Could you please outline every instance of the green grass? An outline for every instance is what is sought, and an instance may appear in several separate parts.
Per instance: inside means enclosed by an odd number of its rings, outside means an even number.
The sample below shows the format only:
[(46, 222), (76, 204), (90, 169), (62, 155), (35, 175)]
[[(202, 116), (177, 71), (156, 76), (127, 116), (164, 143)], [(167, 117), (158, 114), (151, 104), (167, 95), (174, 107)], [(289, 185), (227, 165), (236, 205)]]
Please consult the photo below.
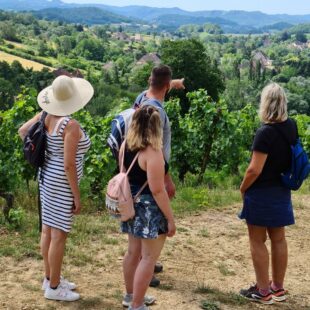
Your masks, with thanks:
[[(73, 228), (67, 243), (67, 254), (65, 259), (77, 266), (83, 266), (90, 264), (100, 265), (101, 264), (93, 259), (100, 249), (109, 252), (110, 247), (114, 248), (120, 244), (119, 223), (108, 216), (105, 210), (99, 212), (89, 199), (86, 192), (83, 195), (83, 210), (81, 215), (75, 217)], [(34, 182), (30, 184), (29, 192), (22, 186), (16, 195), (15, 204), (23, 210), (23, 217), (21, 227), (16, 230), (5, 222), (2, 214), (0, 211), (0, 256), (8, 256), (13, 257), (17, 260), (21, 260), (29, 257), (40, 260), (39, 243), (40, 235), (38, 229), (37, 200), (37, 187)], [(219, 209), (237, 203), (241, 203), (239, 191), (233, 186), (228, 186), (230, 181), (216, 188), (209, 188), (205, 185), (195, 186), (194, 181), (188, 181), (183, 185), (177, 184), (177, 194), (172, 203), (175, 215), (181, 217), (210, 209)], [(310, 180), (307, 180), (301, 189), (293, 196), (309, 194), (310, 190)], [(306, 203), (302, 199), (298, 199), (294, 206), (298, 208), (306, 208)], [(219, 266), (220, 272), (224, 275), (230, 275), (230, 271), (224, 266)], [(200, 236), (205, 238), (209, 237), (209, 233), (207, 229), (202, 229), (199, 233)], [(177, 229), (179, 233), (189, 234), (189, 230), (185, 227), (180, 226)], [(122, 256), (123, 251), (119, 247), (116, 251)], [(192, 245), (192, 240), (188, 238), (187, 245)], [(91, 244), (91, 247), (85, 247), (85, 244)], [(173, 255), (172, 251), (166, 255)]]
[(205, 186), (189, 187), (186, 186), (178, 188), (176, 196), (172, 203), (173, 209), (176, 215), (186, 215), (195, 213), (209, 209), (223, 207), (237, 203), (241, 201), (240, 193), (234, 189), (210, 189)]
[[(202, 302), (204, 302), (208, 301), (209, 302), (216, 302), (232, 306), (240, 306), (248, 304), (249, 302), (238, 294), (231, 292), (223, 292), (218, 289), (207, 286), (204, 285), (206, 284), (200, 284), (194, 291), (194, 293), (202, 295), (206, 295), (207, 299)], [(202, 308), (205, 309), (209, 309), (207, 308)]]
[(164, 283), (162, 285), (161, 283), (159, 287), (158, 288), (158, 289), (166, 291), (170, 291), (174, 289), (172, 288), (174, 288), (172, 284)]
[(200, 307), (205, 310), (220, 310), (220, 308), (218, 304), (212, 301), (203, 300)]
[(226, 276), (235, 275), (235, 272), (228, 269), (228, 268), (224, 263), (220, 263), (218, 267), (219, 270), (222, 275)]
[(209, 237), (209, 233), (207, 229), (205, 228), (201, 230), (200, 229), (199, 235), (205, 238)]

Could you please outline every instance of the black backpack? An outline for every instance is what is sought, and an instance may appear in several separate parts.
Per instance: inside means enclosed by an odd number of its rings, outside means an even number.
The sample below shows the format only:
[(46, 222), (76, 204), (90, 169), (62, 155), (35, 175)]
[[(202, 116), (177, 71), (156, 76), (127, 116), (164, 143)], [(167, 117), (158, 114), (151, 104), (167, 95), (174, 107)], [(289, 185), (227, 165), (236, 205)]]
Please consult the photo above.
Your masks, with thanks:
[(45, 157), (46, 142), (45, 123), (45, 119), (47, 115), (47, 112), (43, 111), (40, 120), (31, 126), (27, 134), (24, 139), (24, 143), (23, 150), (25, 159), (33, 166), (36, 168), (42, 167), (44, 163)]

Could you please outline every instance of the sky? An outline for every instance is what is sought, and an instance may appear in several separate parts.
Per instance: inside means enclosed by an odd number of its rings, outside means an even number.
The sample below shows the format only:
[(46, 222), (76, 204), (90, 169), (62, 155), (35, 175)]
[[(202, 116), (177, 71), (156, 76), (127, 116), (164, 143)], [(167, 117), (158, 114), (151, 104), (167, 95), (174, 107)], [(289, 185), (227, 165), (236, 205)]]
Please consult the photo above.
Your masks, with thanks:
[(178, 7), (182, 9), (191, 11), (208, 10), (235, 10), (258, 11), (273, 14), (279, 13), (296, 14), (310, 14), (310, 0), (158, 0), (154, 1), (144, 0), (63, 0), (64, 2), (85, 3), (98, 3), (118, 6), (135, 5), (143, 5), (157, 7)]

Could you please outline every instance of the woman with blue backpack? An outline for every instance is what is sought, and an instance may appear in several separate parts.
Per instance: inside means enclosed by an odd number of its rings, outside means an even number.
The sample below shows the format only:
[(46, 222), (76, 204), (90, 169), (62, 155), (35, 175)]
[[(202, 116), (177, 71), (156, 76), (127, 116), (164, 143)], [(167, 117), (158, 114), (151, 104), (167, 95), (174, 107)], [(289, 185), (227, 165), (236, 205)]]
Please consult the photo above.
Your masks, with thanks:
[[(288, 259), (288, 252), (285, 234), (285, 226), (295, 224), (291, 196), (291, 189), (299, 189), (303, 179), (309, 174), (309, 165), (307, 157), (298, 139), (298, 133), (296, 123), (288, 117), (287, 108), (287, 99), (283, 88), (275, 83), (271, 83), (262, 91), (259, 115), (263, 125), (257, 130), (252, 147), (252, 157), (240, 188), (243, 199), (243, 208), (239, 218), (246, 220), (248, 229), (252, 258), (256, 276), (256, 284), (248, 289), (241, 290), (240, 294), (248, 299), (266, 304), (271, 304), (275, 301), (284, 301), (286, 297), (286, 292), (284, 288), (284, 281)], [(269, 254), (266, 246), (267, 234), (271, 241), (271, 255), (272, 277), (270, 282), (269, 273)]]

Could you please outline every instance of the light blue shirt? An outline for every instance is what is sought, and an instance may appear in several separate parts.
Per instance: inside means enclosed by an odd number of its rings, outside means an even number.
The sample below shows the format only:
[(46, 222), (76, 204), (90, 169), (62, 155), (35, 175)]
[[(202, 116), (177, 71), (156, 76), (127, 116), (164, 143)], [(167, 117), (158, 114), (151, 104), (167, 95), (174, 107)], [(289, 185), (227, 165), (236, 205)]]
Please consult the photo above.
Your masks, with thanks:
[(167, 114), (165, 110), (164, 109), (162, 102), (156, 99), (152, 98), (147, 98), (146, 95), (146, 91), (144, 91), (137, 97), (135, 102), (134, 107), (138, 107), (142, 105), (151, 105), (157, 108), (160, 114), (163, 132), (163, 151), (164, 157), (167, 162), (169, 162), (171, 154), (171, 128), (169, 119)]

